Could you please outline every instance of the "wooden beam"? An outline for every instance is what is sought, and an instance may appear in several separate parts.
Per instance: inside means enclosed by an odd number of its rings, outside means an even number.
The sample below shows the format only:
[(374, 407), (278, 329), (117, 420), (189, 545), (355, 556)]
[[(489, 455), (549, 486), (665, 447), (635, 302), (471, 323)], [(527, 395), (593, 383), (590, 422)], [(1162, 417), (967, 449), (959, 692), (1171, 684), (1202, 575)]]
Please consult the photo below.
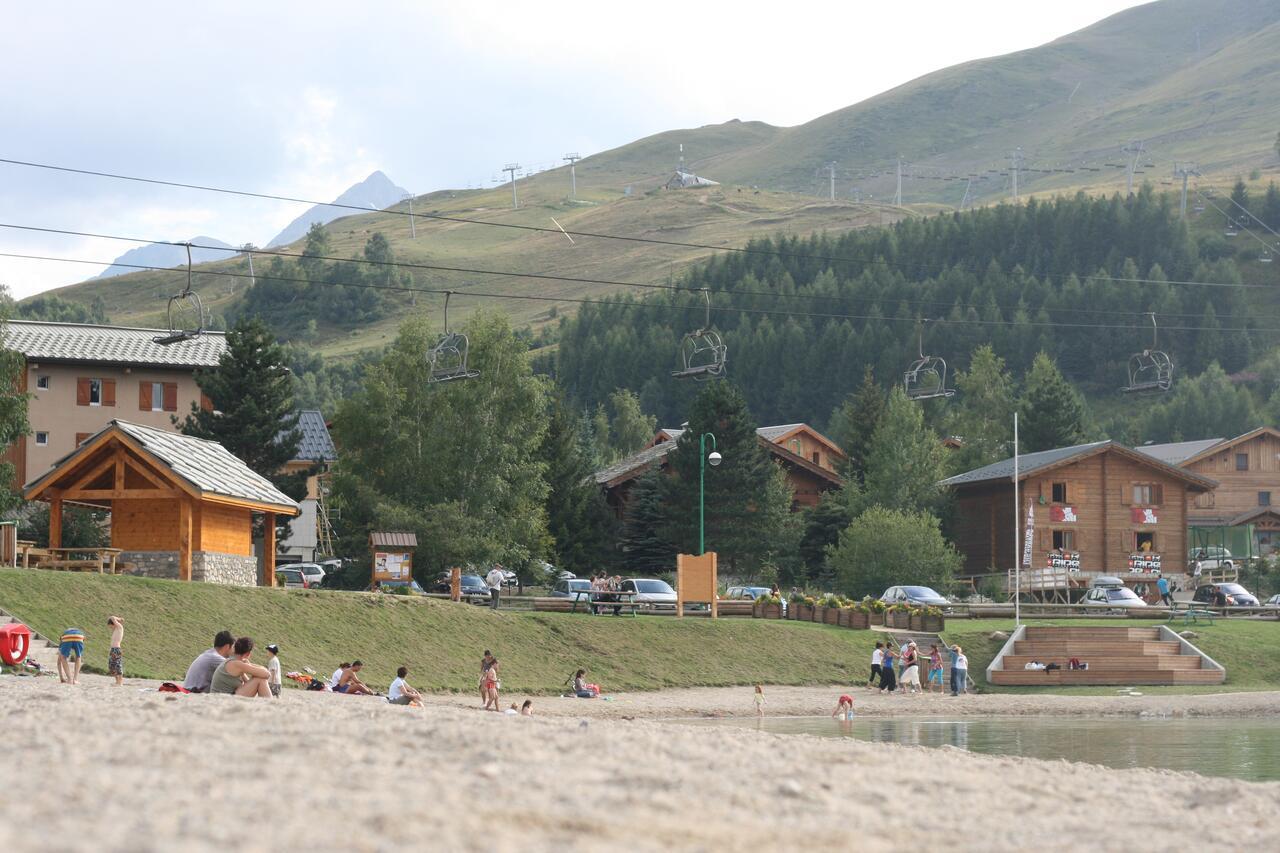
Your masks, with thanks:
[(118, 447), (116, 451), (66, 487), (68, 491), (82, 488), (87, 484), (103, 474), (114, 465), (116, 465), (120, 455)]
[(114, 491), (123, 491), (125, 487), (124, 483), (125, 467), (125, 460), (123, 454), (118, 451), (114, 457)]
[(158, 499), (163, 498), (172, 499), (177, 497), (180, 493), (171, 489), (80, 489), (63, 492), (63, 497), (69, 500), (104, 500), (127, 499)]
[(263, 575), (262, 586), (273, 587), (275, 583), (276, 534), (275, 525), (276, 516), (274, 512), (265, 512), (264, 517)]
[(62, 544), (62, 516), (63, 504), (61, 495), (54, 495), (50, 501), (49, 524), (49, 548), (60, 548)]
[(191, 500), (182, 497), (179, 501), (179, 579), (183, 581), (192, 581), (192, 536), (191, 532), (192, 524), (192, 513)]

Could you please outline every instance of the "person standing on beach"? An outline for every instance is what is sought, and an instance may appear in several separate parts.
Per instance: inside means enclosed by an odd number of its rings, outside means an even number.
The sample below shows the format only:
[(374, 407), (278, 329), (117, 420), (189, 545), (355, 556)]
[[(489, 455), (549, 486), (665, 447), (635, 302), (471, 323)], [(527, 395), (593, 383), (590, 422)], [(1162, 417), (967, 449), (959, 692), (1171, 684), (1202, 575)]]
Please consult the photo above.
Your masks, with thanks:
[(883, 686), (882, 666), (884, 654), (884, 643), (880, 642), (876, 642), (874, 650), (871, 657), (871, 668), (870, 677), (867, 684), (868, 689), (873, 688), (878, 678)]
[(929, 662), (929, 669), (927, 678), (926, 687), (932, 693), (934, 685), (936, 684), (938, 693), (942, 693), (944, 688), (942, 680), (943, 668), (942, 656), (937, 644), (932, 644), (928, 658)]
[(763, 710), (764, 698), (762, 686), (761, 684), (756, 684), (754, 691), (754, 701), (757, 718), (763, 717)]
[(184, 679), (183, 688), (194, 693), (208, 693), (214, 671), (232, 654), (235, 637), (228, 631), (223, 630), (216, 633), (212, 647), (201, 653), (190, 665)]
[(956, 696), (967, 691), (967, 675), (968, 661), (960, 646), (956, 645), (952, 647), (954, 653), (952, 668), (952, 695)]
[(494, 657), (484, 674), (482, 687), (485, 698), (484, 710), (500, 711), (499, 704), (499, 697), (500, 683), (498, 675), (499, 661)]
[(278, 645), (273, 643), (266, 647), (269, 655), (266, 667), (269, 673), (268, 686), (273, 697), (279, 699), (282, 688), (281, 667), (278, 659), (279, 649)]
[(122, 645), (124, 629), (122, 617), (109, 615), (107, 623), (111, 630), (111, 642), (108, 663), (108, 674), (114, 677), (116, 686), (121, 686), (123, 678), (123, 664)]
[(482, 656), (478, 686), (482, 703), (487, 704), (487, 698), (486, 675), (490, 667), (497, 660), (487, 648)]
[[(58, 663), (60, 682), (73, 685), (77, 684), (83, 658), (85, 636), (83, 630), (78, 628), (67, 628), (60, 637)], [(74, 667), (71, 661), (74, 657)]]
[(951, 646), (949, 649), (951, 670), (949, 682), (950, 692), (952, 696), (957, 695), (957, 679), (958, 675), (956, 665), (960, 650), (958, 646)]
[(883, 652), (881, 668), (881, 674), (880, 691), (892, 693), (896, 690), (895, 653), (892, 647), (886, 642)]
[(908, 686), (913, 694), (921, 692), (919, 676), (918, 655), (916, 644), (912, 641), (908, 643), (902, 654), (903, 674), (902, 680), (904, 693)]
[(501, 587), (505, 580), (505, 576), (499, 565), (495, 564), (485, 577), (485, 582), (489, 589), (491, 598), (491, 608), (495, 610), (499, 609)]

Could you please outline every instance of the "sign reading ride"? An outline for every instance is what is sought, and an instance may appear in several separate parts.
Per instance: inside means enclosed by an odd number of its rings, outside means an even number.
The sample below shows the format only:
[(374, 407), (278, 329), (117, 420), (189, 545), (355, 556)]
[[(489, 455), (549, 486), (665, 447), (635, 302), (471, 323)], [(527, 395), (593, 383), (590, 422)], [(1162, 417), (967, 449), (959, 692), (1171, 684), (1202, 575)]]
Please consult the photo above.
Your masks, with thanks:
[(1157, 553), (1145, 552), (1131, 553), (1128, 559), (1128, 568), (1131, 573), (1158, 573), (1162, 572), (1161, 563), (1161, 555)]
[(1047, 567), (1050, 569), (1064, 569), (1070, 572), (1079, 572), (1081, 568), (1081, 562), (1079, 552), (1050, 552), (1047, 557)]

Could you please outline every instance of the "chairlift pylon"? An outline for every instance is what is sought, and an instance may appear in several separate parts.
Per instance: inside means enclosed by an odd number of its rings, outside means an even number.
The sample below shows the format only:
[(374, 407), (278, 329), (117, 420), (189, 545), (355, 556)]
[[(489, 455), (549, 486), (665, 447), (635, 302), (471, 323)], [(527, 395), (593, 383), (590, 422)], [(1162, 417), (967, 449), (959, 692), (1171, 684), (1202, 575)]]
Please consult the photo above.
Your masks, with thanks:
[(187, 254), (187, 280), (184, 290), (168, 298), (167, 313), (167, 333), (151, 338), (158, 345), (167, 346), (196, 338), (205, 332), (205, 315), (200, 297), (192, 290), (192, 266), (191, 243), (183, 243)]
[(700, 381), (722, 378), (725, 374), (727, 355), (727, 348), (719, 332), (712, 327), (710, 321), (710, 290), (703, 288), (705, 307), (704, 326), (685, 335), (681, 344), (682, 369), (671, 371), (672, 378)]
[(947, 386), (947, 364), (943, 358), (936, 356), (926, 356), (923, 352), (923, 322), (918, 326), (918, 347), (919, 359), (913, 362), (904, 375), (904, 392), (909, 400), (922, 400), (940, 397), (952, 397), (956, 391)]
[(1151, 348), (1131, 356), (1128, 365), (1128, 383), (1122, 390), (1126, 393), (1157, 392), (1166, 392), (1171, 388), (1173, 379), (1173, 365), (1170, 356), (1166, 353), (1157, 349), (1157, 339), (1158, 329), (1154, 312), (1146, 312), (1152, 321), (1153, 335)]
[(469, 341), (465, 333), (452, 331), (449, 325), (448, 312), (449, 302), (453, 291), (445, 291), (444, 322), (444, 333), (433, 348), (427, 352), (428, 372), (428, 383), (470, 379), (480, 376), (479, 371), (468, 367)]

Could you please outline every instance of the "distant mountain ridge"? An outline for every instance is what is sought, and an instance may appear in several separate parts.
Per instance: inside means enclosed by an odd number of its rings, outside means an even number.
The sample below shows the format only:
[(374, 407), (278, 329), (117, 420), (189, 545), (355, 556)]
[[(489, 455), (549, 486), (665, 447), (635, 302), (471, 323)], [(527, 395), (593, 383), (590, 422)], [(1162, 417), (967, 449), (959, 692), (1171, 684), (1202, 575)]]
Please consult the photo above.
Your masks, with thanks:
[[(400, 202), (407, 191), (393, 183), (381, 170), (374, 172), (362, 181), (350, 187), (334, 200), (334, 204), (381, 210)], [(345, 208), (317, 204), (295, 219), (266, 244), (267, 249), (286, 245), (302, 238), (313, 223), (326, 224), (341, 217), (354, 215), (355, 211)]]
[[(176, 243), (154, 243), (129, 250), (114, 260), (112, 265), (94, 278), (103, 279), (139, 271), (126, 265), (130, 264), (146, 267), (185, 267), (187, 262), (187, 252), (181, 241)], [(232, 254), (218, 249), (235, 250), (233, 246), (217, 239), (206, 236), (195, 236), (186, 241), (200, 246), (217, 248), (192, 248), (191, 259), (194, 264), (227, 259)]]

